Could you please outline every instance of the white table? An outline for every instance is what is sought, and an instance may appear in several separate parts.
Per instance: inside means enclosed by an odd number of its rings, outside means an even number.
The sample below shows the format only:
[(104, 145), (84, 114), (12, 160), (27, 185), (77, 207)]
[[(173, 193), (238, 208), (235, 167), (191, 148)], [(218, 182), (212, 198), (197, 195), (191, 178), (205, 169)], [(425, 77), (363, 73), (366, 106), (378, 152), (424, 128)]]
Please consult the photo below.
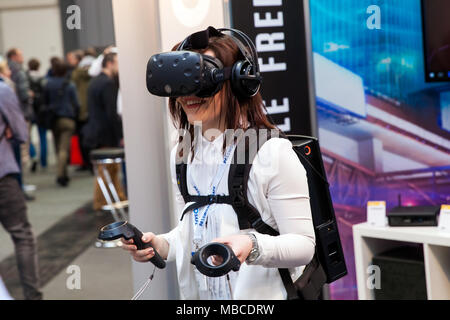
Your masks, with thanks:
[(418, 243), (423, 244), (427, 294), (428, 300), (434, 300), (439, 299), (450, 300), (450, 234), (439, 230), (435, 227), (376, 227), (366, 223), (362, 223), (353, 226), (353, 235), (356, 271), (358, 294), (359, 300), (365, 300), (374, 299), (374, 291), (366, 286), (367, 280), (371, 273), (368, 273), (367, 269), (372, 263), (373, 256), (377, 254), (399, 246), (404, 242)]

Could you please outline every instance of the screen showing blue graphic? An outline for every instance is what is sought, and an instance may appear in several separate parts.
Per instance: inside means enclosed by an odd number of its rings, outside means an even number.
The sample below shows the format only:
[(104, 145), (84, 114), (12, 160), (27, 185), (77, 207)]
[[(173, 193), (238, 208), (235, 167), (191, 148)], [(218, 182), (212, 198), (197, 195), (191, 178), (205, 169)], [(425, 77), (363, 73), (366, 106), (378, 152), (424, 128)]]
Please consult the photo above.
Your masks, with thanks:
[(352, 232), (352, 225), (366, 221), (366, 203), (371, 200), (386, 200), (388, 210), (400, 203), (405, 206), (424, 205), (437, 205), (450, 202), (450, 83), (426, 83), (421, 0), (310, 0), (310, 12), (318, 125), (323, 157), (344, 248), (349, 274), (331, 285), (331, 297), (341, 299), (357, 299)]
[(449, 16), (450, 12), (450, 1), (446, 0), (422, 0), (423, 11), (424, 36), (426, 77), (427, 81), (432, 82), (450, 81), (450, 20)]

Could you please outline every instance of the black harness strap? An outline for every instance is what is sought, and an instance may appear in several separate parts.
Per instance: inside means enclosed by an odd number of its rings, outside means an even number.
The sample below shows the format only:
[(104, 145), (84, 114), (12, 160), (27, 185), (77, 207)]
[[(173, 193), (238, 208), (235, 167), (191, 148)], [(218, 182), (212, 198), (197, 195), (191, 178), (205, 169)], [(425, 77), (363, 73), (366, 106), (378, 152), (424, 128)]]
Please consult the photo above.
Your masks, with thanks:
[(261, 233), (268, 234), (273, 236), (280, 235), (277, 231), (265, 223), (263, 221), (258, 211), (248, 200), (247, 194), (248, 190), (248, 180), (252, 164), (236, 164), (231, 164), (228, 182), (229, 193), (232, 200), (231, 204), (238, 217), (239, 228), (242, 230), (253, 228)]
[(182, 220), (186, 212), (197, 209), (201, 207), (209, 205), (214, 203), (229, 204), (231, 205), (231, 200), (229, 196), (215, 195), (209, 195), (207, 196), (190, 196), (190, 202), (194, 202), (193, 203), (184, 209), (181, 217), (180, 220)]
[[(232, 204), (231, 196), (216, 195), (194, 196), (189, 194), (188, 190), (187, 181), (187, 170), (186, 157), (182, 163), (176, 164), (176, 172), (177, 184), (181, 194), (186, 204), (192, 202), (194, 202), (184, 209), (181, 216), (180, 221), (184, 218), (185, 213), (213, 203)], [(178, 153), (180, 149), (178, 149), (177, 152)]]
[(184, 163), (178, 164), (176, 164), (176, 172), (177, 184), (180, 192), (183, 198), (185, 203), (191, 202), (190, 199), (190, 194), (188, 193), (187, 184), (186, 174), (187, 170), (187, 164), (183, 162)]

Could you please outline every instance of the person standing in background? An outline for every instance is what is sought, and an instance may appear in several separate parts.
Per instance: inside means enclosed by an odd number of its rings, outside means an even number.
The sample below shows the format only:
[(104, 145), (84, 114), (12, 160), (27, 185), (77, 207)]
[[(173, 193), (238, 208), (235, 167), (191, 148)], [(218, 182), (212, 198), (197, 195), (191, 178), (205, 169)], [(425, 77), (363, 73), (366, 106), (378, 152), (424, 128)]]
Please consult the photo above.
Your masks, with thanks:
[(67, 72), (67, 76), (70, 80), (72, 73), (77, 67), (84, 55), (83, 51), (81, 50), (75, 50), (67, 53), (66, 56)]
[[(21, 50), (17, 48), (11, 48), (7, 53), (8, 65), (11, 71), (11, 80), (14, 82), (17, 96), (24, 116), (30, 131), (31, 123), (33, 116), (33, 112), (31, 103), (32, 95), (27, 77), (23, 67), (24, 58)], [(23, 176), (23, 159), (26, 163), (29, 160), (30, 138), (28, 134), (28, 140), (21, 144), (13, 144), (14, 152), (20, 169), (20, 173), (17, 178), (23, 190), (24, 189)], [(34, 200), (34, 197), (24, 192), (26, 200)]]
[(88, 149), (84, 145), (82, 142), (83, 140), (83, 128), (86, 124), (88, 120), (88, 107), (87, 96), (88, 88), (91, 77), (88, 72), (90, 66), (95, 59), (91, 54), (87, 51), (85, 56), (81, 60), (77, 67), (73, 70), (71, 78), (76, 87), (80, 106), (77, 122), (77, 133), (79, 137), (80, 145), (80, 149), (83, 161), (83, 165), (77, 170), (91, 170), (92, 168), (90, 162)]
[(50, 58), (49, 63), (50, 61), (50, 66), (48, 70), (47, 69), (46, 78), (48, 78), (54, 76), (53, 69), (54, 69), (54, 65), (58, 60), (59, 62), (60, 58), (55, 56), (54, 56)]
[[(102, 62), (106, 54), (112, 53), (117, 54), (118, 52), (118, 48), (113, 46), (108, 46), (108, 47), (104, 49), (103, 53), (98, 56), (92, 63), (89, 69), (89, 75), (93, 78), (98, 76), (102, 71)], [(122, 98), (120, 88), (118, 89), (117, 100), (117, 113), (121, 118), (123, 105), (122, 104)]]
[[(118, 67), (117, 54), (110, 52), (105, 55), (102, 61), (102, 71), (98, 76), (91, 80), (88, 90), (88, 103), (89, 115), (88, 122), (83, 129), (83, 144), (90, 150), (101, 148), (116, 148), (123, 145), (122, 122), (117, 112), (118, 76)], [(107, 165), (108, 171), (115, 186), (121, 200), (126, 199), (119, 178), (120, 166), (117, 164)], [(94, 198), (94, 210), (99, 210), (106, 202), (97, 183), (95, 181)]]
[(58, 162), (57, 169), (57, 177), (56, 182), (61, 186), (66, 187), (70, 180), (67, 173), (67, 168), (70, 152), (70, 146), (71, 138), (75, 131), (76, 127), (76, 121), (79, 110), (79, 104), (75, 86), (67, 77), (67, 66), (62, 59), (55, 61), (53, 69), (54, 76), (49, 78), (44, 90), (46, 104), (48, 105), (54, 116), (54, 120), (52, 124), (52, 129), (55, 142), (55, 148), (57, 155)]
[(26, 120), (30, 122), (33, 116), (33, 112), (31, 104), (32, 93), (26, 73), (23, 68), (23, 64), (24, 60), (23, 55), (21, 50), (17, 48), (11, 48), (7, 53), (8, 65), (11, 71), (11, 80), (15, 83), (16, 91), (22, 111)]
[[(30, 88), (33, 92), (32, 104), (35, 117), (34, 118), (34, 122), (37, 126), (39, 135), (40, 147), (40, 164), (41, 168), (47, 168), (47, 130), (43, 124), (45, 123), (45, 119), (42, 119), (43, 115), (41, 110), (44, 104), (44, 89), (46, 80), (39, 72), (40, 64), (39, 60), (35, 59), (30, 59), (28, 63), (28, 67), (27, 76), (30, 84)], [(32, 171), (35, 171), (35, 162), (32, 167)]]
[(23, 142), (28, 139), (28, 129), (22, 112), (20, 108), (18, 99), (11, 88), (3, 82), (0, 82), (0, 222), (5, 229), (10, 234), (15, 246), (16, 258), (25, 299), (34, 300), (38, 300), (42, 299), (42, 294), (39, 290), (40, 284), (36, 241), (33, 234), (32, 229), (27, 216), (27, 210), (24, 195), (15, 175), (19, 174), (20, 170), (13, 151), (12, 144), (13, 141)]
[(0, 81), (2, 81), (4, 82), (14, 90), (15, 90), (15, 86), (14, 82), (11, 79), (11, 70), (10, 70), (6, 60), (4, 60), (0, 59)]
[[(118, 48), (114, 46), (109, 46), (104, 49), (103, 54), (101, 54), (94, 60), (89, 69), (89, 75), (92, 77), (96, 77), (101, 73), (102, 69), (102, 62), (106, 54), (113, 53), (118, 54)], [(117, 95), (117, 99), (116, 103), (117, 107), (117, 113), (120, 118), (122, 117), (123, 104), (121, 92), (120, 87), (119, 87)], [(125, 163), (122, 163), (122, 175), (123, 173), (122, 182), (125, 189), (125, 193), (127, 188), (126, 169)]]

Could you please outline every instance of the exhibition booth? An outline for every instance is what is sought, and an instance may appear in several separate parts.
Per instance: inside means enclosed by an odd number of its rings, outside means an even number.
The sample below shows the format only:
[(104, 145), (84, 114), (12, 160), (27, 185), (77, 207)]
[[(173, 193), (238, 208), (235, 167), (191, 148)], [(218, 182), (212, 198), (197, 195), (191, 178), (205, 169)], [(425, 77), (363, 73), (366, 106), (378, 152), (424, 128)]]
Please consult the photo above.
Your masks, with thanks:
[[(122, 237), (138, 242), (138, 249), (151, 247), (140, 241), (141, 231), (165, 235), (184, 221), (176, 195), (179, 190), (187, 205), (192, 198), (203, 205), (187, 209), (197, 210), (215, 203), (228, 203), (237, 213), (242, 206), (231, 197), (238, 194), (248, 212), (254, 209), (239, 191), (248, 191), (246, 182), (236, 183), (241, 189), (233, 193), (232, 185), (243, 176), (249, 179), (251, 167), (231, 167), (228, 181), (229, 195), (205, 194), (191, 197), (186, 191), (187, 168), (180, 166), (171, 169), (171, 151), (180, 140), (168, 107), (170, 99), (206, 91), (226, 80), (235, 81), (235, 65), (231, 71), (203, 52), (197, 53), (195, 33), (203, 30), (198, 39), (222, 32), (237, 38), (243, 58), (251, 67), (243, 70), (241, 85), (261, 80), (261, 93), (266, 115), (289, 139), (307, 177), (315, 241), (313, 261), (302, 272), (311, 274), (308, 283), (319, 283), (320, 300), (450, 300), (450, 18), (450, 0), (304, 0), (105, 0), (98, 7), (79, 0), (77, 4), (92, 11), (92, 17), (83, 12), (82, 21), (89, 21), (89, 29), (75, 31), (62, 27), (57, 50), (65, 52), (95, 42), (102, 46), (112, 42), (117, 49), (123, 130), (123, 150), (91, 152), (94, 166), (115, 162), (125, 166), (127, 201), (121, 201), (113, 189), (108, 203), (114, 223), (99, 230), (98, 240), (115, 241)], [(175, 300), (186, 296), (180, 292), (180, 275), (187, 270), (179, 261), (169, 262), (156, 255), (149, 264), (131, 260), (132, 292), (144, 300)], [(199, 248), (182, 257), (192, 262), (192, 268), (212, 278), (226, 276), (231, 291), (229, 275), (243, 267), (229, 247), (217, 245), (213, 248)], [(58, 16), (57, 6), (64, 25), (68, 14), (65, 9), (72, 1), (61, 0), (50, 5), (53, 11), (46, 13)], [(239, 217), (239, 229), (264, 230), (262, 214), (245, 227)], [(215, 267), (205, 261), (216, 253), (227, 267)], [(95, 166), (93, 172), (102, 189), (112, 186), (111, 180), (102, 180)], [(9, 20), (8, 8), (0, 7), (0, 22)], [(266, 229), (268, 235), (278, 236), (281, 232)], [(2, 40), (13, 38), (5, 32)], [(286, 276), (279, 271), (284, 285)], [(184, 69), (176, 69), (180, 60)]]
[[(117, 46), (122, 49), (120, 59), (124, 98), (130, 107), (125, 113), (126, 150), (129, 169), (130, 206), (131, 222), (161, 232), (175, 220), (158, 214), (169, 210), (168, 203), (161, 203), (161, 199), (170, 199), (170, 194), (158, 187), (166, 178), (157, 165), (149, 167), (146, 163), (163, 163), (164, 151), (168, 154), (169, 144), (138, 143), (140, 136), (170, 135), (171, 126), (165, 113), (165, 100), (148, 96), (142, 81), (142, 67), (153, 53), (167, 51), (182, 38), (209, 25), (233, 27), (245, 31), (256, 44), (264, 83), (262, 93), (268, 112), (279, 127), (287, 133), (315, 136), (319, 138), (324, 165), (329, 183), (348, 274), (327, 287), (330, 299), (450, 299), (450, 235), (448, 231), (448, 209), (440, 206), (448, 203), (450, 159), (448, 89), (450, 64), (447, 54), (449, 26), (439, 15), (449, 10), (446, 1), (401, 1), (365, 4), (360, 1), (346, 1), (310, 0), (303, 4), (293, 1), (254, 1), (197, 2), (195, 7), (182, 9), (182, 2), (166, 1), (130, 6), (120, 1), (113, 1)], [(143, 267), (136, 264), (134, 276), (137, 286), (146, 276)], [(154, 290), (153, 294), (167, 292), (168, 283), (160, 282), (161, 290)], [(381, 267), (381, 279), (372, 268), (373, 264)], [(399, 217), (387, 220), (386, 214)], [(438, 212), (442, 222), (438, 228)], [(153, 208), (150, 216), (147, 208)]]
[[(440, 15), (449, 10), (446, 1), (398, 1), (394, 3), (349, 1), (310, 0), (303, 4), (292, 1), (231, 1), (219, 2), (197, 1), (195, 6), (183, 8), (183, 1), (144, 2), (132, 6), (116, 0), (113, 4), (117, 44), (120, 50), (121, 83), (128, 108), (124, 113), (127, 162), (129, 171), (130, 205), (131, 222), (160, 233), (175, 223), (174, 215), (159, 214), (170, 209), (171, 192), (159, 187), (168, 178), (167, 171), (161, 171), (170, 148), (171, 124), (164, 108), (166, 100), (148, 95), (142, 80), (143, 67), (152, 54), (168, 50), (186, 36), (208, 26), (236, 28), (245, 32), (255, 42), (264, 83), (262, 93), (267, 109), (277, 126), (289, 134), (300, 134), (318, 137), (343, 249), (348, 274), (326, 287), (330, 299), (450, 299), (450, 238), (447, 219), (448, 211), (444, 206), (449, 200), (450, 132), (448, 99), (449, 83), (448, 35), (450, 27)], [(167, 282), (160, 278), (156, 280), (159, 287), (146, 298), (172, 298), (173, 277), (167, 275)], [(134, 267), (135, 286), (147, 276), (145, 267), (136, 263)], [(165, 138), (142, 143), (141, 136)], [(380, 265), (382, 277), (378, 279), (372, 265)], [(383, 277), (383, 268), (392, 273)], [(438, 212), (442, 222), (438, 228)], [(412, 263), (411, 274), (406, 273)], [(391, 285), (398, 289), (389, 291)]]

